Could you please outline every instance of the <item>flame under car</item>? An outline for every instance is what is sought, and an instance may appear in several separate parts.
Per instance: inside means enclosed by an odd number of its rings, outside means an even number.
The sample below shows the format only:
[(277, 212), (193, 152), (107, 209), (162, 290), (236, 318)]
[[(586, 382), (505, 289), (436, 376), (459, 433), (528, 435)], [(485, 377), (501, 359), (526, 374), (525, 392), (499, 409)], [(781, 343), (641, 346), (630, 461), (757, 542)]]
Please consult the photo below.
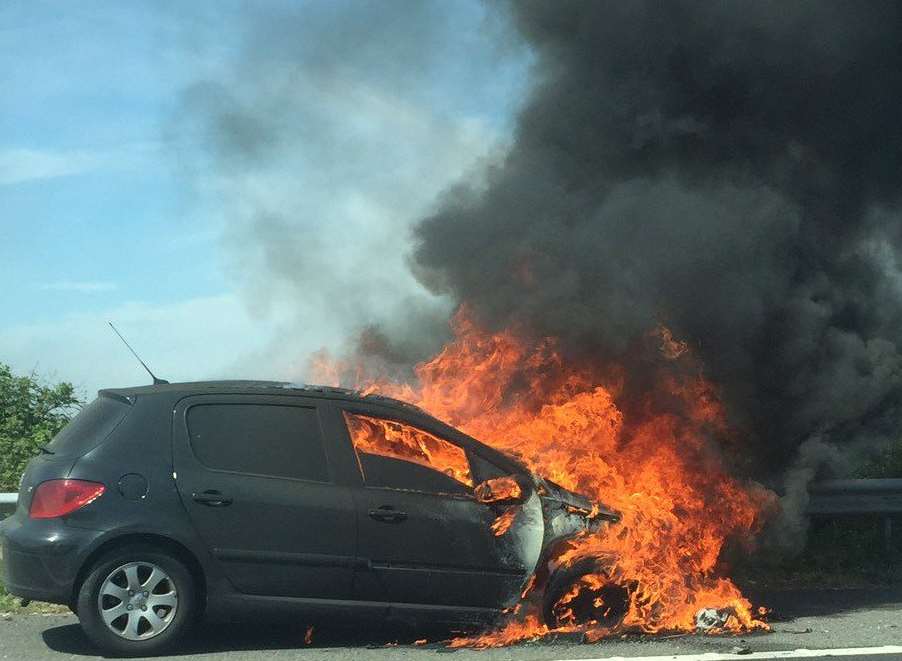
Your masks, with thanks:
[[(555, 564), (571, 540), (618, 520), (617, 513), (531, 473), (516, 459), (491, 448), (402, 401), (344, 390), (269, 382), (204, 382), (106, 390), (33, 461), (24, 475), (17, 513), (1, 526), (7, 590), (22, 597), (67, 604), (76, 611), (88, 636), (110, 654), (155, 654), (175, 644), (198, 615), (255, 611), (265, 607), (294, 607), (311, 621), (336, 614), (456, 622), (487, 622), (530, 599), (551, 627), (577, 618), (616, 619), (622, 587), (608, 585), (600, 559)], [(71, 490), (90, 492), (90, 497), (70, 499)]]

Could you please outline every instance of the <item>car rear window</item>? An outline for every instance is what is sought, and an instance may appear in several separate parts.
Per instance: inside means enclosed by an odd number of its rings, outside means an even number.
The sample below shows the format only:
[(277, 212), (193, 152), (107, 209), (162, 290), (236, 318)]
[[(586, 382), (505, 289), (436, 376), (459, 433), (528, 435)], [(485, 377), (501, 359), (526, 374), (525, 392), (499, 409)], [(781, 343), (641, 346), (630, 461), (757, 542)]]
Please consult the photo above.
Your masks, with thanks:
[(79, 456), (91, 450), (103, 441), (118, 425), (132, 408), (127, 401), (104, 395), (101, 395), (86, 406), (59, 432), (46, 447), (55, 454), (67, 456)]
[(330, 481), (323, 441), (316, 409), (296, 406), (245, 404), (203, 404), (190, 407), (187, 418), (191, 447), (198, 461), (206, 467), (217, 470), (272, 477), (283, 477), (323, 482)]

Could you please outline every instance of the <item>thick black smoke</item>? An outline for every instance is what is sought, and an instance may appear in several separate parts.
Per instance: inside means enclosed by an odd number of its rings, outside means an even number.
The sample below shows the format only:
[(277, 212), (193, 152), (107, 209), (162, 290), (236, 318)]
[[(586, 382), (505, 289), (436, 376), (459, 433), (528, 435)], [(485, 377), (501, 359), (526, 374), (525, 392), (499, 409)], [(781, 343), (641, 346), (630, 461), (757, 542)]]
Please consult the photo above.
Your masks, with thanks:
[(414, 262), (419, 279), (431, 289), (468, 303), (479, 318), (496, 327), (519, 322), (537, 333), (560, 336), (573, 356), (625, 364), (634, 380), (642, 380), (641, 339), (660, 322), (689, 343), (723, 393), (732, 417), (760, 449), (757, 467), (787, 466), (805, 440), (849, 444), (897, 436), (900, 424), (902, 309), (900, 194), (902, 190), (902, 6), (894, 2), (630, 2), (514, 2), (509, 6), (518, 29), (538, 53), (534, 89), (518, 117), (516, 140), (505, 162), (485, 179), (449, 192), (438, 212), (418, 224)]

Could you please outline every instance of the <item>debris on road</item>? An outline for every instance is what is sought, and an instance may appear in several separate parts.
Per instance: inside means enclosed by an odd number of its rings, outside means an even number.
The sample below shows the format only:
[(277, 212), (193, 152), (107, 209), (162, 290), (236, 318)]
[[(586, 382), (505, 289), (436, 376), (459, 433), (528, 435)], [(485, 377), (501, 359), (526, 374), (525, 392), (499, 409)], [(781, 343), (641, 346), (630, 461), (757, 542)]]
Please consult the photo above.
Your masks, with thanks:
[(695, 622), (696, 629), (700, 631), (707, 631), (724, 628), (728, 620), (734, 613), (732, 609), (703, 608), (696, 613)]
[(808, 634), (814, 631), (809, 627), (802, 629), (793, 629), (783, 628), (776, 630), (783, 633), (794, 634)]

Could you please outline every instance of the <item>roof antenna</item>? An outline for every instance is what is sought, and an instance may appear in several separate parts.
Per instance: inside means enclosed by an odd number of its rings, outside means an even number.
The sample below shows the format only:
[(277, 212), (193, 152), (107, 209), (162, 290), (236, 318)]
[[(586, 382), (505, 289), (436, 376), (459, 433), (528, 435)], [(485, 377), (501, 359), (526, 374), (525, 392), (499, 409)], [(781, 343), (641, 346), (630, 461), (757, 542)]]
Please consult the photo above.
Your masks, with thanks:
[(157, 378), (120, 333), (111, 322), (108, 322), (111, 328), (122, 341), (148, 373), (152, 377), (154, 385), (167, 384), (170, 382)]

